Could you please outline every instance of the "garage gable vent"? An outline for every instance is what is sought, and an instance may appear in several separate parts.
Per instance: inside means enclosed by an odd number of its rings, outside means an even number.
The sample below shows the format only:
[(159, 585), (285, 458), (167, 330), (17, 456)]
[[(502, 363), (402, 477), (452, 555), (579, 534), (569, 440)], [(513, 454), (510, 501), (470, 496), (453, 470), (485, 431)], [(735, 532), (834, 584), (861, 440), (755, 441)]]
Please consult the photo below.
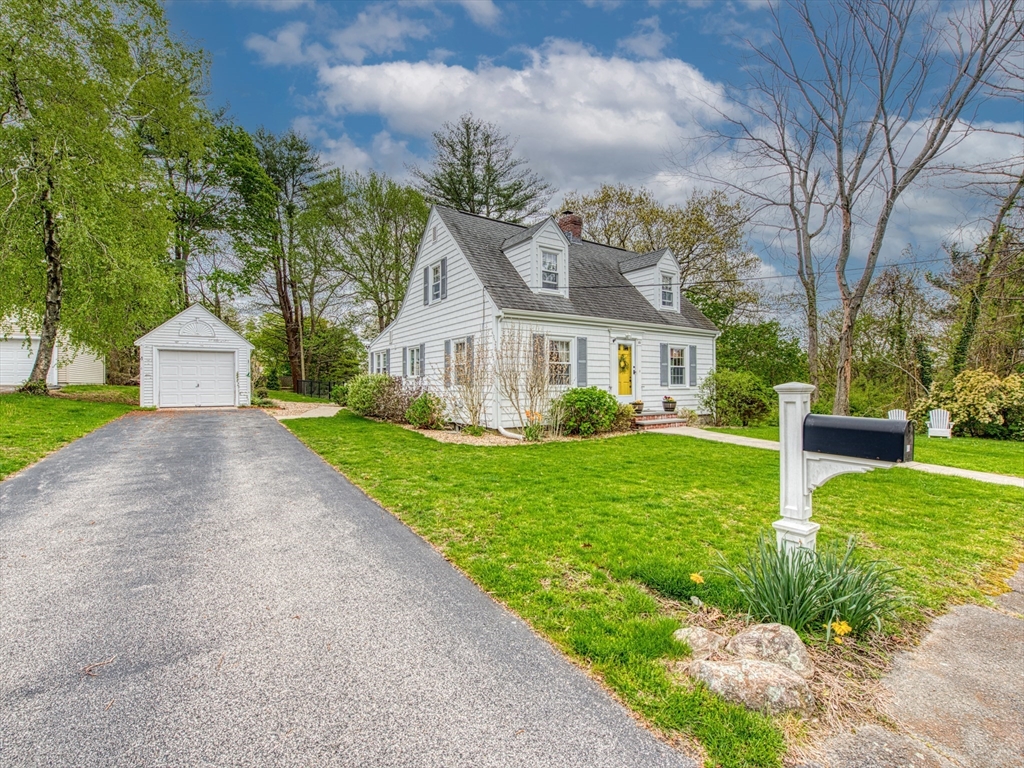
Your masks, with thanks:
[(210, 324), (197, 319), (195, 319), (181, 326), (179, 332), (179, 336), (215, 338), (215, 333), (213, 328)]

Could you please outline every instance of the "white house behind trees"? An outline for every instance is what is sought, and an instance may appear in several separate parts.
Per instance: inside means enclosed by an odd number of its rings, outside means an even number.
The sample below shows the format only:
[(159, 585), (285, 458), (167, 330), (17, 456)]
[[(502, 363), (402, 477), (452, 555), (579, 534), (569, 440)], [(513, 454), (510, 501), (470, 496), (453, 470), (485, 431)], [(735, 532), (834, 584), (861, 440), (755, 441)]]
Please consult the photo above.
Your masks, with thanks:
[(452, 388), (464, 368), (483, 373), (484, 404), (481, 424), (490, 427), (522, 427), (522, 409), (513, 407), (494, 375), (492, 362), (496, 351), (512, 337), (529, 339), (525, 346), (545, 368), (552, 396), (571, 387), (595, 386), (612, 393), (621, 402), (645, 401), (645, 409), (660, 409), (663, 396), (673, 396), (680, 407), (700, 412), (699, 385), (715, 364), (716, 326), (681, 295), (678, 264), (668, 248), (643, 255), (581, 239), (582, 218), (569, 212), (529, 227), (497, 221), (436, 206), (431, 211), (404, 300), (396, 319), (369, 345), (369, 370), (414, 380), (439, 395)]

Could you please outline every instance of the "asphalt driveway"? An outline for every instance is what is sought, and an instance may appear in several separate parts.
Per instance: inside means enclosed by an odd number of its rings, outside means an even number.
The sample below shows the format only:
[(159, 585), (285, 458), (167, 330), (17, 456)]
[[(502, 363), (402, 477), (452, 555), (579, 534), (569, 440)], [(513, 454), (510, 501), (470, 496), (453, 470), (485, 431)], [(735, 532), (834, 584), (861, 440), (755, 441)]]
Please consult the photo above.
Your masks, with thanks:
[(24, 766), (432, 766), (693, 766), (636, 725), (625, 710), (447, 563), (442, 557), (313, 454), (273, 419), (256, 411), (131, 413), (0, 484), (0, 764)]

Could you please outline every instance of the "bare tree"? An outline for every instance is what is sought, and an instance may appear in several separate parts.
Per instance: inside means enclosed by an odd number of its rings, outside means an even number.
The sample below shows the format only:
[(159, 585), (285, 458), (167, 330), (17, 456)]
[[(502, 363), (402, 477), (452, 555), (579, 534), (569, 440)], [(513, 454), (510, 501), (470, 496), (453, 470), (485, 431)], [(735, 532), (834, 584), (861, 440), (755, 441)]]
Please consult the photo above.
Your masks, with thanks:
[(549, 359), (545, 335), (536, 329), (516, 323), (507, 323), (502, 325), (494, 359), (494, 378), (497, 391), (503, 397), (507, 399), (516, 413), (519, 428), (542, 423), (549, 409), (551, 398), (551, 383)]
[[(872, 281), (895, 205), (926, 170), (939, 170), (939, 159), (973, 131), (974, 116), (991, 78), (1001, 74), (1024, 30), (1024, 13), (1018, 0), (984, 0), (957, 6), (944, 18), (945, 6), (913, 0), (837, 0), (832, 3), (790, 0), (769, 6), (773, 22), (771, 42), (754, 49), (758, 64), (745, 116), (728, 118), (720, 134), (748, 154), (777, 162), (791, 198), (781, 205), (790, 212), (804, 281), (813, 262), (810, 247), (816, 236), (828, 236), (834, 248), (834, 269), (842, 310), (833, 413), (848, 414), (855, 322)], [(808, 320), (817, 302), (808, 294)], [(862, 266), (853, 257), (862, 247), (865, 253)]]
[(489, 334), (481, 333), (476, 336), (454, 341), (449, 357), (445, 362), (446, 368), (444, 383), (452, 420), (478, 427), (482, 425), (485, 406), (494, 378), (493, 350)]

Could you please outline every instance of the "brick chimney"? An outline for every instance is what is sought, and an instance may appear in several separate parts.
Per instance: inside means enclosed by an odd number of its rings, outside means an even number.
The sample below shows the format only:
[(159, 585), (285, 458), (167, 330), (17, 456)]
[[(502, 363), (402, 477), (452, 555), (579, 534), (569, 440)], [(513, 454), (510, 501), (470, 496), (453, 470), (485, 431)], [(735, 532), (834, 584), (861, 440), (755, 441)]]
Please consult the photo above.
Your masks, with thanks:
[(581, 216), (571, 211), (564, 211), (560, 216), (557, 223), (560, 229), (569, 236), (570, 241), (576, 242), (580, 242), (582, 237), (582, 232), (583, 220)]

